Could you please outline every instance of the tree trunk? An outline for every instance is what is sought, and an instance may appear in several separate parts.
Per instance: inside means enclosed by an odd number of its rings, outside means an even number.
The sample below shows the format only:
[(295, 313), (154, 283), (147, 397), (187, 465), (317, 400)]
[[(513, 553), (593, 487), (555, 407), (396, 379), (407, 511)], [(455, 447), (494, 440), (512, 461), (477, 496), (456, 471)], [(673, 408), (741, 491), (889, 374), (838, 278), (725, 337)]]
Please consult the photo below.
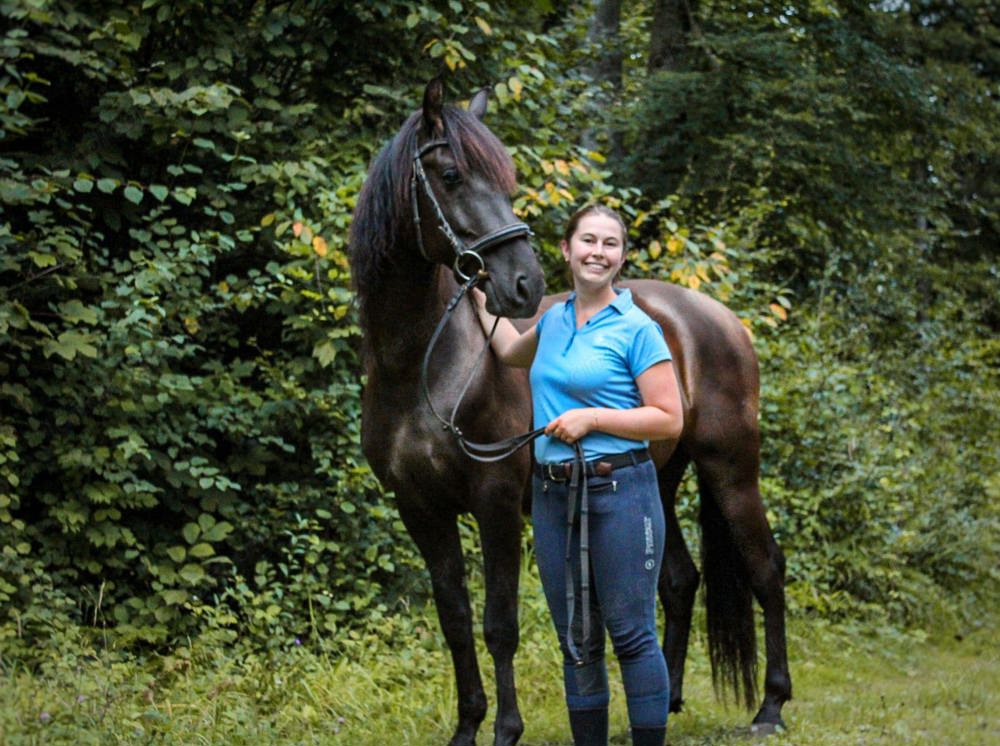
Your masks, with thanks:
[(680, 69), (682, 59), (686, 45), (686, 37), (691, 25), (692, 8), (687, 0), (653, 0), (653, 17), (650, 33), (650, 44), (647, 68), (650, 73), (665, 70), (672, 71)]
[[(593, 121), (600, 121), (602, 115), (612, 108), (622, 89), (622, 68), (623, 58), (620, 29), (621, 0), (596, 0), (593, 14), (588, 31), (588, 41), (596, 52), (589, 70), (595, 86), (595, 93), (588, 109)], [(623, 158), (622, 133), (610, 125), (606, 130), (608, 159), (613, 163), (619, 163)], [(581, 143), (588, 150), (600, 150), (601, 128), (589, 127), (582, 134)]]

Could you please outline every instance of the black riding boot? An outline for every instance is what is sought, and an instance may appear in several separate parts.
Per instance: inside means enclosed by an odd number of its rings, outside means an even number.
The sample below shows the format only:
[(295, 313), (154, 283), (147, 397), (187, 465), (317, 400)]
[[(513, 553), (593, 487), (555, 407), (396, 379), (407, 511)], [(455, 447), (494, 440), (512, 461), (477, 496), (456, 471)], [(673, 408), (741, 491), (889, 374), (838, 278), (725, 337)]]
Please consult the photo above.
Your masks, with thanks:
[(631, 732), (633, 746), (664, 746), (666, 729), (664, 726), (657, 728), (632, 728)]
[(569, 716), (574, 746), (607, 746), (609, 723), (608, 712), (606, 708), (594, 710), (569, 710)]

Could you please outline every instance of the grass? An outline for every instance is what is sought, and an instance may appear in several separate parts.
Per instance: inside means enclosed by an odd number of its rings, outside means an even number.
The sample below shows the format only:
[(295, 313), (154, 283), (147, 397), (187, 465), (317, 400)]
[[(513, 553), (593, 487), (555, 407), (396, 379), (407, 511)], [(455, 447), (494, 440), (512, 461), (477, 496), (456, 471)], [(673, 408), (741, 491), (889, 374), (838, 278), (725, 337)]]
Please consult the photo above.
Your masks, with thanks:
[[(408, 630), (414, 643), (359, 645), (351, 655), (337, 658), (296, 647), (271, 655), (232, 652), (199, 641), (170, 655), (140, 661), (111, 647), (70, 649), (32, 671), (5, 660), (0, 690), (0, 745), (13, 746), (44, 744), (138, 744), (203, 745), (283, 744), (420, 745), (448, 743), (457, 710), (449, 659), (426, 609), (402, 620), (400, 628)], [(789, 637), (795, 697), (784, 709), (788, 730), (770, 739), (772, 746), (837, 746), (849, 744), (939, 744), (987, 746), (1000, 743), (1000, 636), (992, 625), (960, 640), (950, 637), (857, 628), (793, 619)], [(526, 724), (523, 746), (566, 746), (569, 742), (562, 701), (558, 659), (543, 611), (528, 598), (522, 620), (522, 644), (517, 657), (519, 700)], [(685, 712), (670, 718), (667, 741), (675, 746), (748, 743), (748, 714), (713, 700), (702, 638), (696, 634), (688, 664)], [(628, 744), (624, 701), (617, 669), (612, 665), (612, 744)], [(490, 743), (492, 710), (480, 733), (479, 744)], [(489, 675), (488, 657), (481, 657), (483, 671)]]

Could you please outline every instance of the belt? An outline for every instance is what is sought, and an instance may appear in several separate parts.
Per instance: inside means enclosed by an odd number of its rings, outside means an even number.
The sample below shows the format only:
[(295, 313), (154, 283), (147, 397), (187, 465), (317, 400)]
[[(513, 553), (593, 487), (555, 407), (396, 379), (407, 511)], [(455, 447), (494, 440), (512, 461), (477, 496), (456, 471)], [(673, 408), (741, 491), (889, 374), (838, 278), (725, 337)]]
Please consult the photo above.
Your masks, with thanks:
[[(640, 464), (651, 459), (650, 454), (647, 448), (643, 448), (602, 457), (584, 463), (584, 472), (588, 477), (597, 476), (610, 476), (615, 469)], [(560, 482), (569, 481), (572, 475), (573, 461), (566, 462), (546, 463), (535, 464), (535, 472), (538, 477), (544, 480)]]

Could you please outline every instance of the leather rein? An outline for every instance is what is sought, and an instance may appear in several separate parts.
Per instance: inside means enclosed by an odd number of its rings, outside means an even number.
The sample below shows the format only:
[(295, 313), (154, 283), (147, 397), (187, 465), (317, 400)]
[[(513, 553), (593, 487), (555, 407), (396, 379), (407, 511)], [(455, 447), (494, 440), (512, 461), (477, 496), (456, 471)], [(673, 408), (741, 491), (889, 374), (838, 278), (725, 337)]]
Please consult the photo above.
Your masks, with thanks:
[[(445, 430), (451, 434), (462, 451), (475, 461), (487, 463), (503, 460), (544, 434), (544, 427), (492, 443), (480, 443), (468, 440), (456, 424), (458, 410), (472, 382), (476, 377), (491, 346), (492, 337), (499, 319), (495, 322), (470, 374), (457, 399), (449, 418), (445, 419), (434, 407), (428, 385), (429, 362), (435, 346), (461, 300), (475, 285), (490, 277), (481, 254), (513, 238), (533, 236), (530, 228), (524, 222), (514, 222), (486, 234), (467, 246), (458, 238), (444, 214), (424, 171), (421, 160), (425, 154), (436, 148), (449, 146), (447, 139), (435, 139), (416, 149), (410, 183), (410, 196), (418, 247), (423, 258), (431, 263), (424, 246), (421, 228), (418, 188), (422, 189), (432, 208), (439, 229), (447, 239), (455, 254), (452, 270), (462, 281), (458, 291), (450, 300), (430, 339), (421, 366), (420, 387), (429, 409)], [(567, 647), (577, 666), (585, 665), (586, 661), (579, 653), (573, 639), (572, 625), (575, 608), (575, 595), (571, 567), (571, 548), (572, 532), (575, 521), (576, 495), (580, 497), (580, 556), (581, 644), (585, 653), (591, 625), (589, 607), (589, 505), (584, 453), (580, 442), (576, 440), (569, 483), (570, 501), (567, 511), (567, 527), (565, 553), (566, 569), (566, 598), (568, 609)], [(470, 260), (479, 266), (466, 274), (462, 264)]]

